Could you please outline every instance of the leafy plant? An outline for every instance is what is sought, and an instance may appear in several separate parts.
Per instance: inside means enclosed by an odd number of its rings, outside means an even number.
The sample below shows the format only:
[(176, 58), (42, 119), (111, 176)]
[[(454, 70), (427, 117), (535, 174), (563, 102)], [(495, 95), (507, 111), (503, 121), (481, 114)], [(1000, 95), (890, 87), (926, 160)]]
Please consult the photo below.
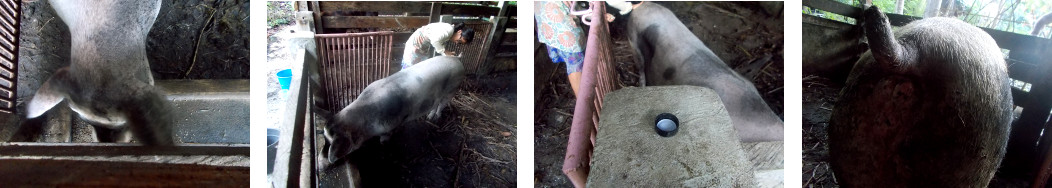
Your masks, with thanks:
[(294, 17), (294, 12), (292, 2), (286, 1), (267, 1), (267, 12), (268, 16), (267, 23), (268, 28), (272, 28), (277, 26), (289, 24)]

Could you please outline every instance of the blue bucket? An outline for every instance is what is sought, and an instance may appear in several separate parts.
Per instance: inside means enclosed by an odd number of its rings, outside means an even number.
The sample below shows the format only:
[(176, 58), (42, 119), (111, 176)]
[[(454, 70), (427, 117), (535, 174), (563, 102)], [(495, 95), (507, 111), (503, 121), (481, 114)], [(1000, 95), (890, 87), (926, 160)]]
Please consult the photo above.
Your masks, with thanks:
[(285, 89), (285, 90), (289, 89), (292, 75), (291, 69), (286, 69), (277, 73), (278, 80), (281, 86), (281, 89)]

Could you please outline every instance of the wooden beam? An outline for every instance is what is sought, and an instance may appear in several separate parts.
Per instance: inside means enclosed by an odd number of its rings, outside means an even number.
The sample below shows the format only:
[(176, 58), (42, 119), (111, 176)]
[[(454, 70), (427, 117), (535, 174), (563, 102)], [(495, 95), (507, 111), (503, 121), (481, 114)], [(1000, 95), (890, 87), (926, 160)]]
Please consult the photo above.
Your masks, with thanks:
[(12, 142), (10, 143), (0, 143), (0, 156), (105, 156), (128, 155), (206, 155), (225, 156), (240, 155), (249, 156), (249, 144), (178, 144), (174, 146), (143, 146), (139, 144), (125, 143), (62, 143)]
[(473, 5), (455, 4), (443, 4), (441, 7), (442, 9), (440, 13), (444, 15), (464, 16), (473, 17), (486, 17), (493, 16), (498, 14), (500, 10), (498, 7), (486, 6)]
[(517, 19), (509, 19), (506, 24), (505, 28), (517, 28)]
[(140, 162), (98, 161), (93, 161), (53, 159), (0, 159), (0, 174), (4, 174), (0, 179), (6, 185), (11, 185), (35, 187), (178, 187), (239, 187), (248, 185), (249, 177), (249, 166), (218, 166), (194, 164), (175, 164)]
[(308, 3), (308, 5), (312, 14), (314, 17), (314, 31), (316, 34), (320, 34), (324, 33), (324, 29), (322, 29), (326, 26), (322, 24), (321, 17), (322, 13), (320, 10), (319, 3), (320, 2), (314, 1)]
[(430, 17), (426, 16), (394, 17), (359, 16), (322, 16), (322, 21), (325, 28), (404, 28), (419, 28), (429, 23)]
[(354, 11), (377, 12), (394, 12), (417, 13), (429, 13), (431, 5), (427, 2), (392, 1), (385, 2), (377, 1), (321, 1), (320, 4), (321, 11), (327, 12), (344, 11)]

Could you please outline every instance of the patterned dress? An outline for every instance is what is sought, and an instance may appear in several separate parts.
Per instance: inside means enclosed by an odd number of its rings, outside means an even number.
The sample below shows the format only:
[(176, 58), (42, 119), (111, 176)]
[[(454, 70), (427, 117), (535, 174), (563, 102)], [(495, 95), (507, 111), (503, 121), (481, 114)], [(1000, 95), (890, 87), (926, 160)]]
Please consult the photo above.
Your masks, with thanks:
[(563, 1), (547, 2), (539, 1), (535, 3), (535, 19), (537, 23), (537, 37), (540, 42), (546, 44), (550, 58), (555, 63), (565, 63), (567, 68), (567, 74), (581, 71), (583, 63), (584, 52), (583, 43), (584, 36), (583, 31), (577, 24), (573, 15), (570, 15), (570, 7), (572, 7), (572, 3)]

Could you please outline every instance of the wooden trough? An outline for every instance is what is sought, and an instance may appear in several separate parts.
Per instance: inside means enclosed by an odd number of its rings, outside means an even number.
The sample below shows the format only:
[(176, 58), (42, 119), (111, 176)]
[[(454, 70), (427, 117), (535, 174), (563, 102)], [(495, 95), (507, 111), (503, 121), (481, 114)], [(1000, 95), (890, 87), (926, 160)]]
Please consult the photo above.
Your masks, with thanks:
[[(1029, 91), (1023, 88), (1013, 87), (1012, 94), (1017, 111), (1021, 108), (1022, 113), (1013, 123), (1009, 139), (1008, 152), (998, 173), (1032, 178), (1032, 186), (1042, 187), (1048, 179), (1052, 165), (1052, 134), (1042, 134), (1042, 130), (1052, 130), (1052, 123), (1048, 122), (1052, 109), (1052, 74), (1048, 74), (1052, 69), (1052, 58), (1046, 58), (1048, 54), (1052, 54), (1052, 40), (1033, 36), (980, 27), (992, 37), (1000, 48), (1008, 51), (1007, 59), (1009, 75), (1012, 79), (1030, 86)], [(837, 2), (826, 0), (805, 0), (802, 5), (808, 7), (858, 19), (863, 9)], [(860, 32), (852, 31), (854, 26), (845, 23), (816, 20), (821, 18), (805, 15), (804, 29), (822, 27), (842, 34), (849, 38), (854, 35), (857, 40), (863, 39)], [(889, 13), (885, 13), (893, 26), (901, 26), (923, 18)], [(827, 58), (828, 59), (839, 59), (839, 61), (827, 62), (835, 67), (845, 67), (850, 68), (860, 54), (829, 54), (827, 55), (854, 56), (857, 58)], [(858, 53), (865, 52), (856, 46), (843, 48)], [(861, 42), (850, 42), (849, 43), (861, 44)]]

